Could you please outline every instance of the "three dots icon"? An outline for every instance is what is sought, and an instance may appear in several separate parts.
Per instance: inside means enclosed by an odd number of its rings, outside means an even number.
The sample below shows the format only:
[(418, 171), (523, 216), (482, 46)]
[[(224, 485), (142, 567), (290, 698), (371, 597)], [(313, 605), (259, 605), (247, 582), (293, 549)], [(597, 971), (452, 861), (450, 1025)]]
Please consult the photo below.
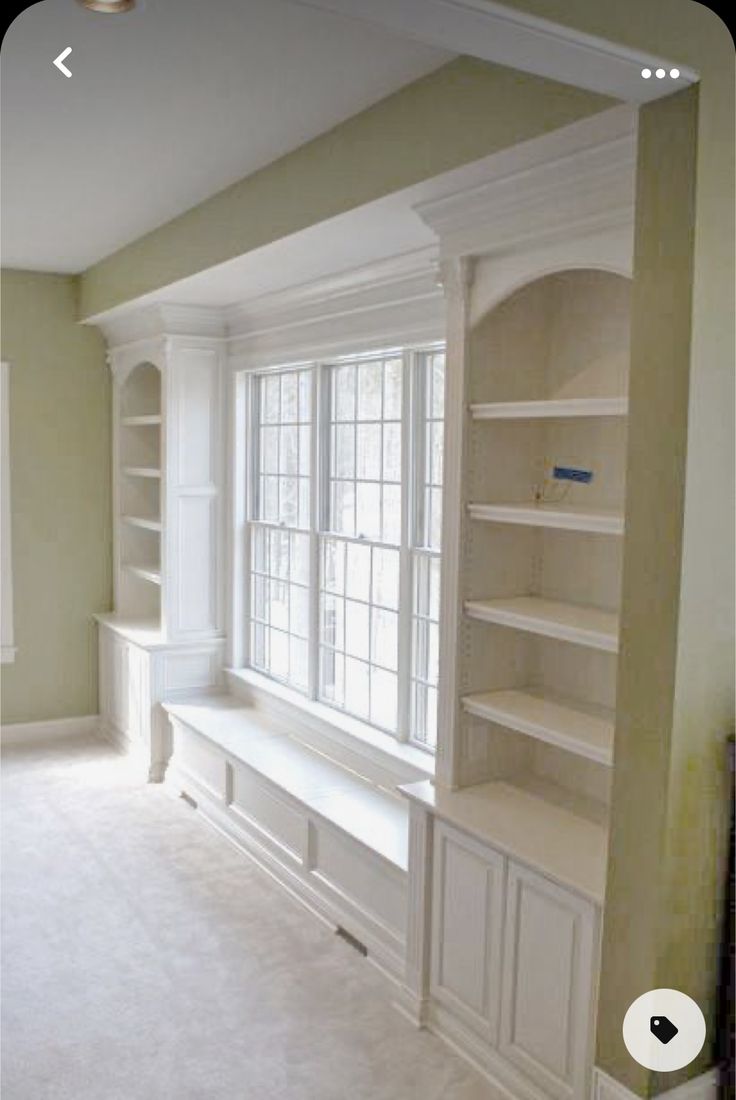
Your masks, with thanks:
[[(658, 79), (664, 79), (667, 75), (665, 68), (659, 67), (653, 73), (652, 69), (646, 67), (641, 70), (642, 79), (650, 79), (653, 75)], [(672, 79), (678, 79), (680, 75), (680, 70), (676, 68), (671, 68), (669, 71), (669, 77)]]

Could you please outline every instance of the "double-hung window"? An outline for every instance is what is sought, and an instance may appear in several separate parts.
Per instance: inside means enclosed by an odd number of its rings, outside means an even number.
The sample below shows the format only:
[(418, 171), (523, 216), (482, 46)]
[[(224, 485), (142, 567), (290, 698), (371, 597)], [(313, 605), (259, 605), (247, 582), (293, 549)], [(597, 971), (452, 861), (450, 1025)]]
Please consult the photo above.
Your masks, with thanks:
[(317, 700), (401, 739), (434, 749), (436, 736), (444, 371), (444, 349), (438, 346), (400, 349), (253, 373), (250, 379), (248, 661), (253, 668)]

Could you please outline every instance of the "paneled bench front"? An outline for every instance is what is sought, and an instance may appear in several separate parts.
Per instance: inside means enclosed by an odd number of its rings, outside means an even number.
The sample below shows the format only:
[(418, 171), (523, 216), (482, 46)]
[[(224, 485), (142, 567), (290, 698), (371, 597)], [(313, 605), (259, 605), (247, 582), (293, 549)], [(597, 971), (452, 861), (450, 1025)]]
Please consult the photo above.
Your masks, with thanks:
[(230, 696), (207, 696), (196, 702), (163, 705), (172, 727), (173, 752), (166, 775), (167, 786), (191, 800), (204, 817), (255, 859), (315, 912), (359, 939), (375, 962), (397, 979), (403, 980), (406, 939), (408, 818), (407, 804), (397, 793), (381, 787), (303, 743), (285, 724)]

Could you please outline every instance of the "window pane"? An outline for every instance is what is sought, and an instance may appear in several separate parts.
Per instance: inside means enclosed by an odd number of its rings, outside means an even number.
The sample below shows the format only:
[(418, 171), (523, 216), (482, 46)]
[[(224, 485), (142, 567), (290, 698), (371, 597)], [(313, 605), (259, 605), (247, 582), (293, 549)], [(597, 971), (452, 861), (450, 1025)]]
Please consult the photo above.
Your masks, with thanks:
[(374, 668), (371, 672), (370, 716), (373, 723), (385, 729), (396, 729), (397, 719), (398, 680), (395, 674)]
[(346, 549), (347, 560), (346, 591), (349, 596), (367, 603), (370, 598), (371, 574), (371, 546), (353, 543), (348, 543)]
[(358, 382), (358, 420), (380, 420), (382, 416), (382, 363), (364, 363), (357, 368)]
[[(394, 358), (363, 361), (330, 367), (329, 464), (330, 475), (328, 529), (337, 533), (399, 544), (401, 536), (401, 410), (403, 360)], [(391, 483), (391, 492), (386, 493), (386, 482)]]
[(254, 519), (305, 528), (309, 525), (309, 501), (311, 430), (311, 369), (301, 369), (272, 375), (260, 375), (255, 377), (257, 421), (256, 425), (258, 490), (254, 511)]
[(359, 717), (368, 718), (370, 714), (370, 690), (369, 665), (363, 661), (345, 657), (344, 708)]
[(302, 690), (308, 687), (309, 581), (309, 535), (301, 532), (254, 526), (252, 530), (251, 605), (251, 665)]
[(333, 369), (333, 394), (332, 407), (337, 421), (355, 421), (355, 366), (342, 366)]
[[(320, 698), (358, 717), (367, 719), (384, 729), (396, 732), (398, 711), (399, 551), (372, 545), (366, 542), (342, 541), (332, 537), (322, 539), (322, 567), (320, 605)], [(344, 656), (344, 681), (342, 694), (338, 691), (334, 661), (328, 654)], [(347, 597), (344, 601), (335, 594), (336, 575), (343, 567), (335, 563), (344, 561), (344, 573), (340, 572), (340, 585), (344, 581)], [(383, 699), (374, 695), (377, 690), (383, 690)]]
[[(305, 692), (310, 688), (311, 647), (316, 646), (316, 697), (384, 730), (410, 737), (431, 749), (436, 745), (437, 684), (439, 661), (439, 594), (444, 432), (444, 353), (434, 351), (387, 355), (375, 354), (320, 367), (326, 388), (325, 401), (312, 408), (319, 378), (310, 366), (257, 374), (253, 381), (255, 432), (250, 561), (250, 658), (253, 666)], [(325, 452), (319, 496), (312, 494), (312, 422)], [(404, 419), (412, 424), (411, 451), (405, 452)], [(407, 629), (407, 648), (400, 651), (399, 637)], [(319, 575), (318, 592), (310, 594), (312, 577)], [(403, 418), (403, 402), (410, 399), (415, 404)], [(404, 379), (413, 371), (411, 388), (405, 392)], [(318, 511), (324, 528), (313, 526)], [(405, 466), (412, 484), (402, 483)], [(410, 730), (398, 729), (408, 717)], [(402, 591), (405, 561), (407, 589)]]

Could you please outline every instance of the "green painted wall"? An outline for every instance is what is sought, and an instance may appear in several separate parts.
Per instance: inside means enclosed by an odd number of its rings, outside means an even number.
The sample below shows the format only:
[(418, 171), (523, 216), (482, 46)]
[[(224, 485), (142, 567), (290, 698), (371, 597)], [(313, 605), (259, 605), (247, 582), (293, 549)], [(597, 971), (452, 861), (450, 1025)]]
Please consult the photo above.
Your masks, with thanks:
[(110, 436), (110, 382), (101, 334), (76, 324), (77, 300), (75, 281), (72, 277), (5, 270), (0, 275), (2, 318), (2, 360), (10, 363), (10, 440), (15, 643), (18, 649), (15, 664), (2, 666), (2, 721), (12, 723), (98, 713), (94, 612), (110, 609), (111, 593)]
[(468, 58), (459, 58), (409, 85), (86, 270), (81, 279), (81, 317), (88, 317), (385, 195), (606, 108), (613, 101), (591, 93)]

